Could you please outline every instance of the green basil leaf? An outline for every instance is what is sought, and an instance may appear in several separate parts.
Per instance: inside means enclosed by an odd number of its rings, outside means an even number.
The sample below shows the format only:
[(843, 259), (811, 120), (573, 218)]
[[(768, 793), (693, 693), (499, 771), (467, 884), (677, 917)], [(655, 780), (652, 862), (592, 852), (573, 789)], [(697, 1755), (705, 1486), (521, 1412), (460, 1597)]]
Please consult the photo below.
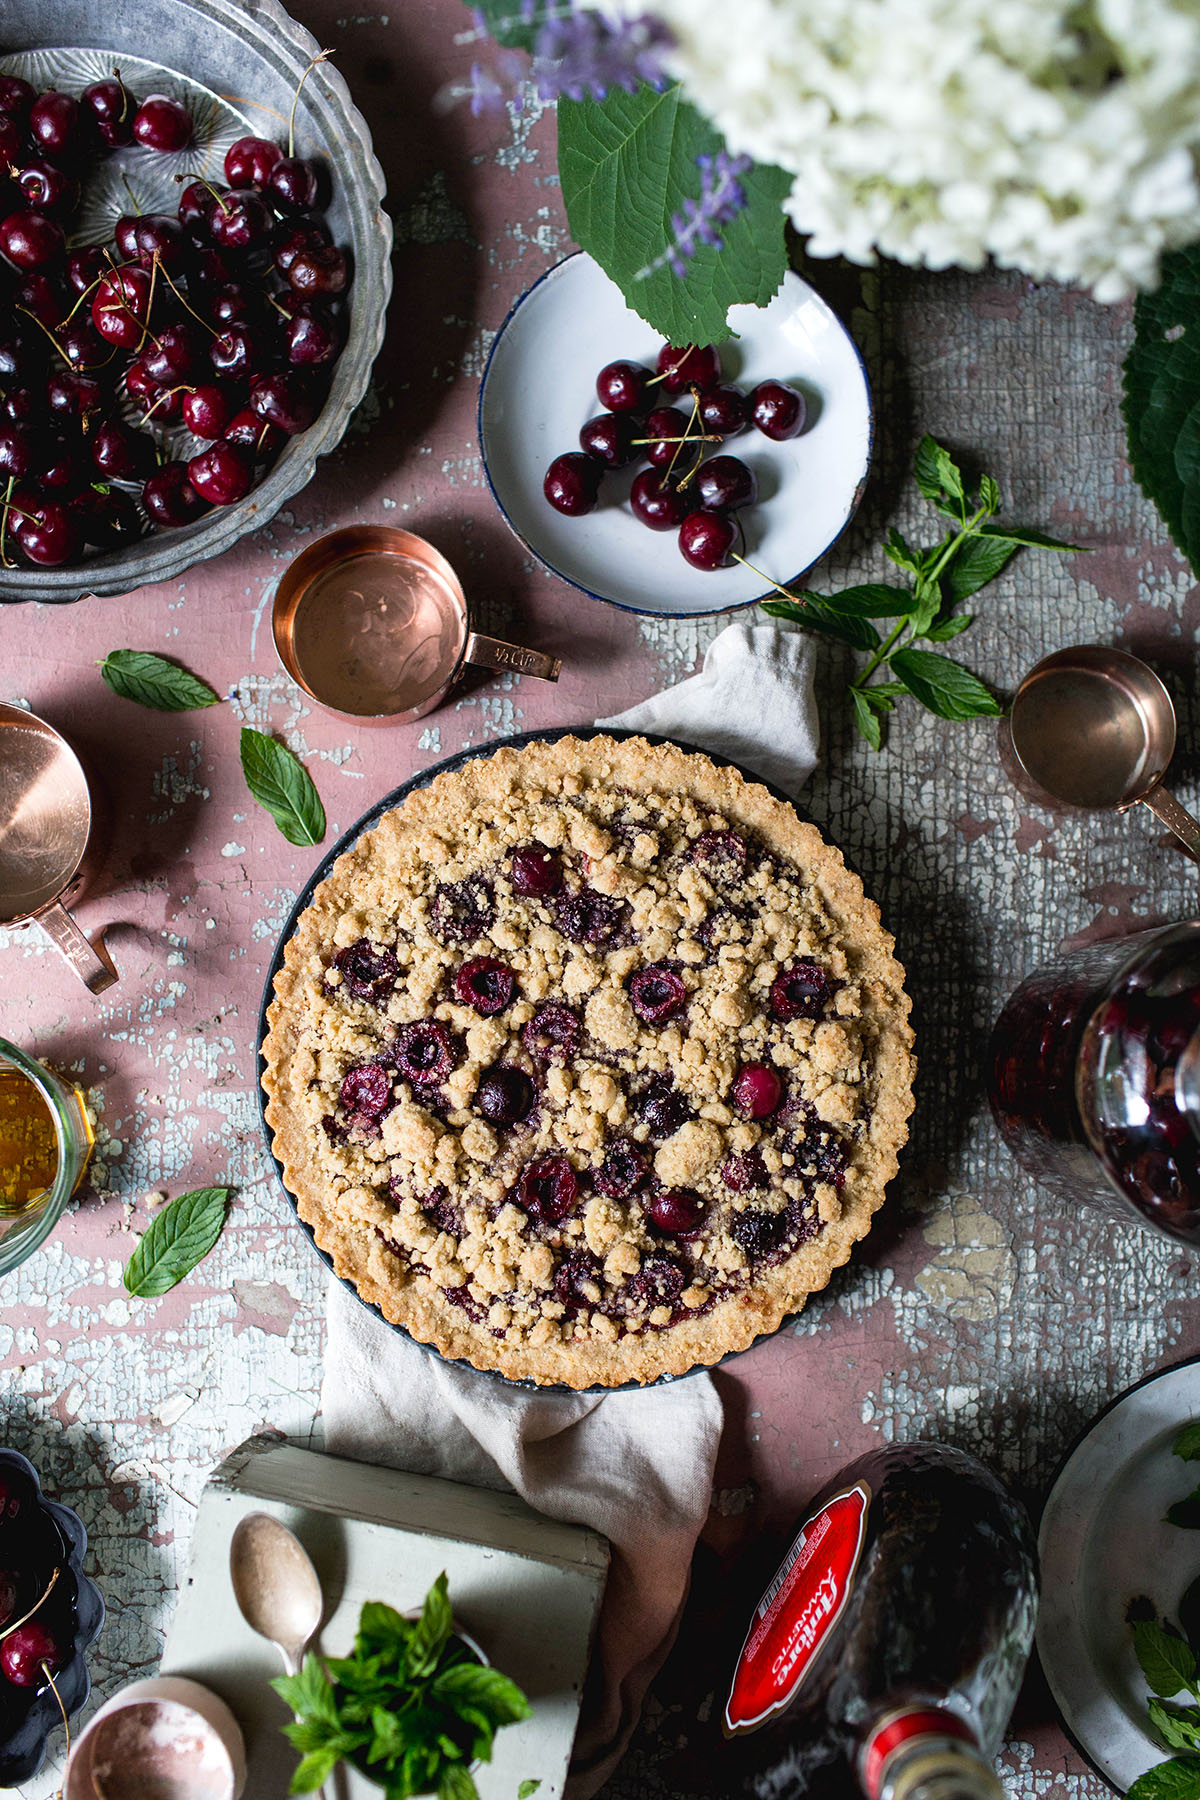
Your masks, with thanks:
[(787, 266), (783, 208), (793, 177), (771, 164), (757, 164), (740, 178), (747, 207), (720, 229), (720, 245), (699, 245), (680, 278), (662, 254), (672, 235), (671, 218), (699, 195), (701, 178), (695, 158), (723, 150), (723, 139), (702, 114), (684, 100), (678, 83), (660, 92), (643, 83), (631, 94), (614, 84), (603, 101), (559, 99), (558, 106), (558, 168), (571, 234), (619, 287), (628, 305), (673, 345), (718, 343), (730, 336), (726, 313), (737, 302), (764, 306), (781, 286)]
[(271, 814), (284, 837), (295, 846), (315, 846), (323, 840), (326, 829), (325, 813), (314, 783), (303, 765), (288, 747), (251, 727), (243, 726), (241, 733), (241, 762), (247, 785), (253, 798)]
[(878, 633), (869, 621), (851, 616), (839, 617), (826, 609), (823, 603), (811, 601), (803, 605), (785, 601), (763, 602), (763, 610), (772, 616), (783, 618), (822, 635), (831, 637), (853, 649), (869, 652), (878, 647), (881, 641)]
[(1148, 1705), (1150, 1723), (1169, 1748), (1195, 1753), (1200, 1751), (1200, 1711), (1195, 1707), (1178, 1707), (1157, 1698), (1150, 1698)]
[(405, 1619), (395, 1608), (380, 1602), (365, 1602), (361, 1610), (358, 1635), (361, 1653), (369, 1654), (372, 1650), (401, 1651), (407, 1648), (415, 1628), (413, 1622)]
[(1156, 1620), (1142, 1620), (1133, 1626), (1135, 1652), (1143, 1674), (1153, 1693), (1163, 1698), (1170, 1698), (1195, 1680), (1197, 1669), (1196, 1658), (1183, 1640), (1168, 1632)]
[(158, 1298), (170, 1290), (213, 1249), (225, 1224), (231, 1189), (224, 1186), (199, 1189), (177, 1198), (155, 1215), (145, 1232), (141, 1235), (126, 1265), (123, 1279), (126, 1290), (135, 1297)]
[(542, 1783), (540, 1779), (528, 1778), (520, 1782), (517, 1792), (517, 1800), (531, 1800), (531, 1796), (538, 1791)]
[(447, 1576), (443, 1570), (425, 1596), (420, 1620), (414, 1626), (409, 1644), (407, 1668), (410, 1677), (432, 1674), (453, 1632), (453, 1620), (449, 1601)]
[(180, 711), (220, 704), (220, 698), (210, 686), (180, 666), (152, 652), (121, 649), (109, 653), (100, 665), (101, 675), (109, 687), (120, 696), (149, 708), (162, 711)]
[(467, 1703), (485, 1712), (498, 1726), (529, 1717), (532, 1710), (527, 1699), (518, 1686), (497, 1669), (472, 1663), (459, 1665), (443, 1672), (432, 1683), (431, 1692), (440, 1698)]
[(1200, 1486), (1189, 1495), (1169, 1507), (1164, 1517), (1166, 1522), (1184, 1529), (1200, 1529)]
[(1172, 1447), (1174, 1455), (1186, 1461), (1200, 1460), (1200, 1420), (1190, 1423), (1182, 1428), (1177, 1434)]
[(889, 664), (892, 673), (903, 681), (910, 692), (929, 710), (946, 719), (960, 721), (979, 716), (999, 716), (1001, 708), (989, 691), (970, 671), (951, 658), (908, 647), (894, 652)]
[(851, 700), (856, 728), (872, 749), (877, 751), (881, 748), (882, 738), (882, 727), (879, 712), (865, 698), (864, 690), (852, 687), (848, 689)]
[(1126, 1792), (1125, 1800), (1200, 1800), (1200, 1758), (1174, 1758), (1152, 1768), (1136, 1779)]
[(815, 604), (828, 613), (843, 617), (868, 618), (894, 618), (908, 616), (918, 608), (917, 596), (909, 588), (876, 583), (854, 585), (829, 595), (820, 595), (808, 590), (797, 590), (797, 597), (806, 603)]
[(974, 620), (974, 616), (968, 614), (952, 616), (930, 627), (923, 635), (926, 640), (932, 642), (948, 642), (970, 627)]
[(1013, 558), (1020, 546), (1014, 539), (988, 536), (972, 536), (965, 539), (944, 570), (941, 578), (951, 601), (956, 603), (976, 592), (995, 578)]

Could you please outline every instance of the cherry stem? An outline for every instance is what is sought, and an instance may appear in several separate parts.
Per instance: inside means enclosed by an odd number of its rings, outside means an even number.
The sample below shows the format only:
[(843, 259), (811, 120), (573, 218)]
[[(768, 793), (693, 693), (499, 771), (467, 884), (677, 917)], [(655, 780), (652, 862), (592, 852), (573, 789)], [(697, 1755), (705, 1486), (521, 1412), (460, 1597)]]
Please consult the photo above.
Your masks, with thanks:
[(295, 118), (301, 91), (309, 75), (317, 64), (329, 59), (333, 52), (329, 50), (322, 50), (309, 63), (301, 77), (294, 96), (288, 121), (288, 158), (294, 156), (295, 131)]
[[(650, 377), (646, 385), (655, 385), (679, 373), (691, 352), (697, 346), (687, 345), (676, 363)], [(693, 388), (693, 394), (698, 393), (697, 389)]]
[(15, 475), (9, 475), (2, 514), (0, 517), (0, 566), (11, 568), (16, 565), (7, 557), (6, 548), (6, 537), (9, 511), (12, 491), (15, 480)]
[[(61, 1572), (61, 1566), (56, 1566), (46, 1587), (37, 1601), (26, 1613), (14, 1621), (10, 1622), (0, 1634), (0, 1643), (35, 1615), (48, 1598), (56, 1583)], [(15, 477), (10, 476), (4, 504), (4, 522), (6, 527), (8, 511), (16, 511), (20, 517), (31, 517), (22, 510), (11, 507), (11, 493)]]
[(87, 297), (99, 284), (105, 277), (97, 275), (81, 292), (77, 300), (60, 324), (69, 324)]
[[(692, 412), (689, 419), (684, 437), (678, 441), (663, 478), (664, 482), (670, 479), (676, 462), (680, 455), (683, 445), (692, 435), (692, 428), (696, 423), (699, 412), (699, 396), (698, 391), (693, 391)], [(691, 474), (695, 472), (694, 467)]]
[(644, 445), (654, 443), (722, 443), (724, 437), (720, 434), (688, 434), (681, 436), (663, 436), (652, 438), (631, 439), (632, 445)]
[(127, 115), (129, 102), (129, 95), (123, 84), (119, 68), (114, 65), (112, 73), (114, 77), (122, 87), (124, 97), (120, 119), (123, 123)]
[[(795, 604), (802, 606), (802, 602), (794, 594), (737, 552), (731, 552), (732, 559), (751, 570), (759, 579), (764, 581), (778, 593)], [(740, 518), (738, 521), (740, 530)]]
[(224, 213), (228, 214), (231, 209), (226, 202), (225, 197), (218, 193), (216, 187), (205, 177), (198, 173), (182, 173), (175, 176), (176, 183), (181, 184), (185, 181), (198, 184), (206, 188)]
[(60, 357), (68, 367), (72, 367), (70, 359), (66, 357), (56, 336), (33, 312), (23, 306), (16, 306), (15, 310), (30, 318), (44, 333), (49, 339)]
[(44, 1658), (39, 1665), (55, 1697), (62, 1719), (66, 1735), (66, 1754), (69, 1759), (71, 1747), (71, 1736), (68, 1716), (49, 1664)]
[(171, 278), (162, 262), (157, 251), (153, 259), (155, 271), (161, 269), (164, 279), (177, 299), (187, 312), (215, 337), (222, 335), (210, 322), (206, 320), (192, 307)]
[(122, 173), (121, 180), (133, 206), (135, 213), (138, 217), (142, 216), (143, 210), (126, 176)]

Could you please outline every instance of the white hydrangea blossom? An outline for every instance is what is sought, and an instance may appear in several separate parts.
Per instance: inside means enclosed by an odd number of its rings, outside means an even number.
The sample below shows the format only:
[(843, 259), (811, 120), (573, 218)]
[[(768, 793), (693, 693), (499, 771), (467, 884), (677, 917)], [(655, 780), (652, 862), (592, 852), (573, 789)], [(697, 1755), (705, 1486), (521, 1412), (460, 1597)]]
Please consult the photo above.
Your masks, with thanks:
[(796, 176), (787, 205), (812, 254), (870, 262), (877, 251), (912, 265), (978, 267), (989, 257), (1034, 276), (1087, 284), (1099, 300), (1114, 301), (1155, 283), (1162, 252), (1200, 238), (1200, 0), (736, 0), (654, 0), (654, 9), (677, 36), (670, 62), (690, 98), (723, 132), (731, 150), (782, 166)]

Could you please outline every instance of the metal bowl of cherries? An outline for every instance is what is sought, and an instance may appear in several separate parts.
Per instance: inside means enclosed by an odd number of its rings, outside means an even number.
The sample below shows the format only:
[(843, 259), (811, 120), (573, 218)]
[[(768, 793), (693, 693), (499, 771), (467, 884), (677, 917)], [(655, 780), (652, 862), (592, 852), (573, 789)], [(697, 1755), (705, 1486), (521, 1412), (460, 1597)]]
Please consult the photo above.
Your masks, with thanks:
[[(0, 56), (0, 573), (0, 600), (70, 601), (159, 581), (222, 551), (265, 521), (311, 478), (317, 458), (335, 447), (364, 391), (381, 342), (390, 282), (391, 228), (381, 209), (383, 181), (365, 124), (312, 38), (272, 0), (158, 0), (114, 20), (122, 41), (110, 41), (99, 13), (72, 0), (17, 0), (4, 14), (5, 55)], [(76, 44), (86, 30), (88, 48), (44, 48), (47, 42)]]
[(84, 1706), (91, 1688), (84, 1655), (104, 1624), (104, 1606), (98, 1589), (82, 1571), (87, 1532), (74, 1512), (44, 1496), (34, 1467), (18, 1452), (0, 1447), (0, 1788), (28, 1779), (42, 1766), (49, 1735)]

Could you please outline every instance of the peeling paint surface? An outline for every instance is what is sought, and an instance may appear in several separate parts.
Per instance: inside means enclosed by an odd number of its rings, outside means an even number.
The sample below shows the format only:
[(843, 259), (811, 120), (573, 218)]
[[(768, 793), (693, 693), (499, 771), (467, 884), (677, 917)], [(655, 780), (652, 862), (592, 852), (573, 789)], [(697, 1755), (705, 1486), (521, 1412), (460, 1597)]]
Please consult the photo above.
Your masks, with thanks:
[[(0, 1413), (4, 1435), (84, 1519), (110, 1618), (93, 1660), (96, 1702), (156, 1665), (205, 1475), (232, 1445), (265, 1425), (313, 1442), (324, 1332), (324, 1275), (275, 1183), (258, 1137), (255, 1040), (263, 974), (288, 911), (318, 857), (289, 847), (242, 787), (236, 736), (243, 721), (283, 737), (310, 766), (335, 836), (409, 774), (459, 750), (535, 727), (591, 722), (691, 672), (724, 620), (642, 621), (584, 600), (534, 565), (499, 517), (480, 476), (474, 425), (476, 385), (489, 346), (515, 297), (570, 246), (554, 171), (551, 113), (486, 119), (432, 105), (474, 54), (438, 0), (387, 13), (338, 13), (328, 0), (302, 0), (295, 9), (337, 59), (373, 129), (397, 225), (396, 296), (372, 389), (342, 447), (277, 518), (218, 561), (125, 597), (4, 611), (0, 697), (20, 696), (68, 733), (100, 773), (110, 807), (104, 866), (77, 913), (87, 930), (106, 926), (121, 984), (93, 1001), (36, 930), (0, 931), (0, 1032), (76, 1077), (98, 1114), (91, 1177), (51, 1240), (0, 1289)], [(918, 1111), (901, 1181), (867, 1244), (796, 1322), (718, 1373), (730, 1420), (708, 1541), (723, 1552), (790, 1514), (838, 1465), (876, 1441), (932, 1432), (991, 1460), (1036, 1509), (1060, 1456), (1087, 1418), (1129, 1381), (1200, 1348), (1195, 1258), (1178, 1245), (1064, 1209), (1036, 1190), (999, 1148), (981, 1093), (983, 1044), (999, 1003), (1029, 968), (1061, 946), (1195, 910), (1194, 870), (1145, 817), (1061, 818), (1024, 802), (1001, 774), (992, 725), (950, 726), (902, 705), (880, 756), (851, 737), (841, 694), (849, 659), (827, 646), (819, 670), (823, 760), (801, 804), (865, 878), (909, 968), (921, 1062)], [(877, 402), (877, 464), (862, 510), (811, 585), (887, 578), (878, 547), (888, 523), (920, 541), (936, 526), (905, 477), (917, 439), (928, 429), (999, 478), (1008, 517), (1096, 546), (1086, 559), (1024, 554), (974, 604), (978, 620), (959, 653), (1004, 692), (1046, 651), (1076, 641), (1111, 641), (1150, 657), (1181, 714), (1174, 788), (1194, 808), (1200, 774), (1194, 672), (1200, 594), (1129, 477), (1118, 405), (1128, 314), (1005, 273), (974, 277), (813, 265), (805, 271), (848, 321), (867, 357)], [(357, 731), (319, 711), (276, 667), (269, 602), (286, 563), (321, 532), (383, 516), (429, 536), (461, 572), (482, 630), (529, 641), (566, 660), (560, 685), (473, 673), (438, 712), (407, 728)], [(214, 1182), (238, 1189), (230, 1223), (211, 1258), (162, 1301), (131, 1301), (119, 1283), (124, 1260), (162, 1197)], [(1018, 1800), (1098, 1800), (1105, 1790), (1058, 1731), (1042, 1691), (1019, 1708), (1002, 1771)], [(94, 665), (124, 644), (180, 657), (230, 699), (203, 714), (149, 714), (107, 692)], [(658, 1794), (657, 1755), (688, 1720), (654, 1702), (610, 1797)], [(20, 1792), (48, 1800), (58, 1784), (55, 1764)]]

